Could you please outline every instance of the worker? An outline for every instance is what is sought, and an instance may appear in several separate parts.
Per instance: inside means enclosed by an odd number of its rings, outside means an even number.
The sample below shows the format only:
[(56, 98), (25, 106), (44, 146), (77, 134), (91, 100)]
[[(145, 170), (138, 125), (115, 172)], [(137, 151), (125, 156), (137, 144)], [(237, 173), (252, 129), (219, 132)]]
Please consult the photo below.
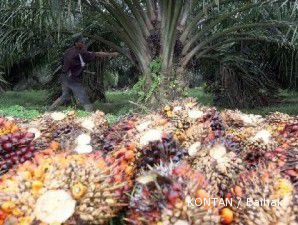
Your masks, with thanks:
[(86, 39), (80, 36), (75, 39), (74, 44), (71, 48), (67, 49), (63, 57), (62, 62), (62, 72), (60, 77), (62, 85), (62, 95), (51, 105), (49, 109), (50, 111), (54, 110), (59, 106), (69, 101), (71, 96), (71, 91), (79, 102), (84, 108), (87, 112), (93, 111), (93, 107), (82, 84), (83, 73), (87, 63), (94, 61), (99, 58), (107, 58), (116, 57), (120, 54), (117, 52), (91, 52), (87, 51), (86, 43)]

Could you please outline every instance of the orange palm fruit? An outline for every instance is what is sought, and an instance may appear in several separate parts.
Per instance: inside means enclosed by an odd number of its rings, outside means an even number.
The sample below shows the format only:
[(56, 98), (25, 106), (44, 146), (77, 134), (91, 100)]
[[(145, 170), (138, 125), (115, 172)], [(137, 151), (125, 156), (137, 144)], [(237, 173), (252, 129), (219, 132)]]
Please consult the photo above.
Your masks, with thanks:
[(5, 121), (3, 124), (3, 126), (5, 129), (9, 129), (10, 131), (11, 127), (12, 129), (13, 123), (9, 121)]
[(50, 144), (49, 148), (50, 146), (50, 150), (51, 149), (55, 151), (59, 150), (60, 148), (60, 144), (58, 142), (54, 141), (53, 140)]
[(133, 168), (134, 170), (133, 166), (127, 166), (125, 170), (125, 172), (127, 175), (131, 175), (133, 172)]
[(168, 120), (166, 119), (161, 119), (158, 121), (158, 125), (164, 126), (163, 125), (167, 124)]
[(119, 174), (114, 176), (115, 182), (119, 183), (122, 182), (122, 175)]
[(134, 159), (134, 155), (133, 151), (126, 151), (125, 154), (125, 156), (124, 156), (126, 160), (130, 160)]
[(171, 107), (169, 106), (165, 106), (164, 109), (164, 111), (170, 111), (171, 109)]
[(43, 186), (43, 182), (36, 180), (37, 181), (33, 181), (32, 184), (32, 190), (35, 191), (39, 191)]
[(11, 213), (14, 209), (16, 207), (15, 203), (11, 202), (13, 201), (9, 201), (4, 203), (1, 205), (2, 210), (7, 213)]
[(16, 208), (14, 210), (13, 208), (12, 214), (17, 217), (19, 217), (23, 215), (24, 214), (20, 209)]
[(106, 169), (106, 163), (103, 159), (99, 159), (101, 160), (98, 160), (97, 166), (99, 166), (97, 167), (103, 170)]
[(18, 131), (19, 131), (19, 129), (17, 125), (13, 125), (10, 129), (12, 133), (14, 133)]
[(33, 174), (34, 172), (34, 177), (38, 179), (42, 178), (44, 175), (44, 171), (42, 167), (39, 167), (35, 170), (34, 170)]
[(222, 209), (220, 214), (221, 218), (223, 224), (231, 224), (233, 220), (233, 211), (228, 208), (223, 208), (225, 209)]
[(201, 200), (208, 199), (209, 198), (209, 194), (204, 190), (203, 189), (199, 189), (197, 192), (197, 197), (201, 199)]
[(7, 216), (7, 214), (3, 211), (0, 209), (0, 220), (5, 220)]
[(136, 148), (136, 144), (134, 143), (130, 143), (127, 147), (128, 150), (135, 150)]
[(241, 197), (242, 195), (242, 188), (238, 186), (237, 185), (234, 189), (234, 192), (237, 197)]
[(30, 225), (32, 221), (32, 219), (28, 217), (22, 217), (19, 222), (19, 225)]

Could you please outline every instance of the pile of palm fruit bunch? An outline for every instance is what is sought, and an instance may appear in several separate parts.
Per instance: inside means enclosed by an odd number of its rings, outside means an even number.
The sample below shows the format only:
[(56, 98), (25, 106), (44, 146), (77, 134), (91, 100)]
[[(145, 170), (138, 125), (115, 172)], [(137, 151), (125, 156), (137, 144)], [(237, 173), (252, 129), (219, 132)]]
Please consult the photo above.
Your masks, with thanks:
[[(190, 98), (177, 101), (145, 115), (135, 114), (122, 118), (114, 124), (108, 125), (104, 113), (98, 111), (85, 118), (79, 118), (75, 112), (63, 113), (59, 112), (47, 113), (35, 120), (18, 126), (7, 119), (0, 119), (1, 163), (13, 161), (13, 166), (7, 167), (0, 181), (0, 224), (108, 224), (110, 219), (121, 213), (124, 217), (123, 223), (134, 225), (158, 225), (227, 224), (244, 225), (248, 224), (281, 225), (297, 225), (298, 183), (298, 117), (280, 113), (273, 113), (265, 117), (243, 113), (237, 110), (226, 110), (220, 111), (213, 107), (203, 106)], [(259, 205), (255, 202), (263, 200), (283, 203), (279, 205)], [(58, 207), (61, 201), (65, 202), (65, 207)], [(248, 204), (248, 199), (253, 199), (255, 204)], [(205, 203), (197, 205), (198, 201)]]

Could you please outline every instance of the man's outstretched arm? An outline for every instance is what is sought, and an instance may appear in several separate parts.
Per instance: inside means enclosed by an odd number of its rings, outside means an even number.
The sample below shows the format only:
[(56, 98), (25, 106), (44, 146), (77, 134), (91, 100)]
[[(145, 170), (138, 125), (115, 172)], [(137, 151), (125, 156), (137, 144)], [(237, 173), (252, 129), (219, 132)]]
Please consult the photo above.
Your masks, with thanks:
[(97, 58), (105, 58), (112, 57), (116, 57), (120, 54), (117, 52), (95, 52)]

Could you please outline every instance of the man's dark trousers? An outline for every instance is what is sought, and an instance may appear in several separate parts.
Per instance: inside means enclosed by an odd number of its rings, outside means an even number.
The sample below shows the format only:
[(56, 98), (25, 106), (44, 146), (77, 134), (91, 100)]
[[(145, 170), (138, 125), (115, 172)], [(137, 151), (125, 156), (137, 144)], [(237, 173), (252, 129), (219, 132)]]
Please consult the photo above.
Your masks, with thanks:
[(71, 78), (71, 77), (66, 74), (62, 73), (60, 78), (62, 85), (62, 94), (53, 104), (50, 108), (50, 109), (54, 109), (59, 105), (63, 104), (70, 100), (71, 96), (71, 91), (82, 106), (83, 106), (86, 111), (92, 111), (92, 105), (87, 95), (86, 91), (81, 82), (76, 79)]

